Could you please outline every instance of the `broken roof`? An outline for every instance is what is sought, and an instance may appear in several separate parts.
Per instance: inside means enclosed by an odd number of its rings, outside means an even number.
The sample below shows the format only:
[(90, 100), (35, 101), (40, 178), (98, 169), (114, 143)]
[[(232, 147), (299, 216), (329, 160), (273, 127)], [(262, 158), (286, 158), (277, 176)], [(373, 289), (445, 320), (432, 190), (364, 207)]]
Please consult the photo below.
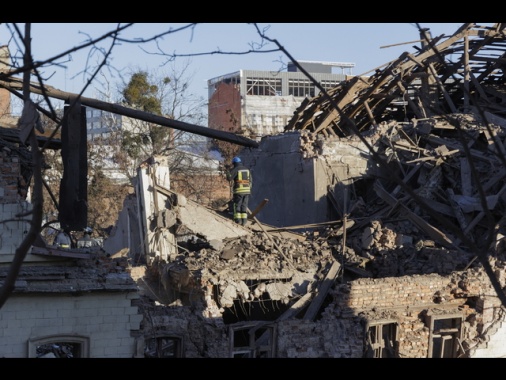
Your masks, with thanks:
[[(437, 36), (431, 39), (422, 29), (421, 34), (422, 47), (414, 54), (406, 52), (396, 59), (376, 69), (376, 73), (370, 77), (357, 76), (343, 82), (328, 92), (328, 97), (323, 90), (316, 98), (304, 100), (284, 130), (307, 130), (325, 135), (333, 135), (344, 136), (364, 130), (385, 120), (391, 120), (396, 113), (399, 120), (421, 119), (437, 115), (467, 111), (473, 106), (502, 116), (506, 114), (504, 107), (505, 93), (503, 89), (504, 77), (504, 64), (506, 23), (497, 23), (490, 27), (468, 23), (462, 25), (451, 37)], [(395, 101), (399, 101), (398, 106), (394, 107)]]
[[(382, 171), (369, 173), (352, 184), (354, 197), (343, 217), (356, 222), (347, 231), (343, 241), (342, 230), (326, 227), (303, 243), (287, 240), (277, 241), (282, 249), (276, 252), (280, 265), (273, 265), (275, 256), (264, 262), (264, 252), (257, 252), (259, 236), (253, 239), (238, 238), (235, 246), (219, 251), (200, 249), (197, 253), (178, 257), (176, 261), (190, 271), (186, 274), (222, 284), (224, 292), (233, 282), (256, 278), (256, 271), (265, 264), (280, 274), (291, 265), (295, 265), (301, 257), (308, 259), (327, 251), (340, 263), (349, 275), (357, 277), (382, 277), (437, 273), (443, 275), (478, 267), (477, 257), (484, 259), (484, 252), (491, 254), (482, 264), (503, 265), (505, 251), (500, 235), (493, 237), (494, 228), (503, 226), (505, 161), (504, 141), (506, 126), (503, 88), (504, 78), (503, 67), (505, 24), (496, 24), (491, 27), (465, 23), (453, 36), (424, 39), (426, 35), (422, 30), (422, 46), (416, 54), (406, 53), (379, 69), (371, 77), (354, 77), (311, 99), (305, 99), (284, 131), (299, 130), (316, 137), (301, 147), (312, 151), (304, 157), (316, 157), (321, 151), (321, 140), (341, 138), (361, 140), (367, 144), (375, 160), (382, 164)], [(312, 263), (327, 271), (331, 262), (320, 257)], [(241, 294), (242, 284), (234, 283), (235, 295)], [(323, 274), (316, 271), (312, 280), (318, 282)], [(303, 253), (298, 255), (298, 245)]]

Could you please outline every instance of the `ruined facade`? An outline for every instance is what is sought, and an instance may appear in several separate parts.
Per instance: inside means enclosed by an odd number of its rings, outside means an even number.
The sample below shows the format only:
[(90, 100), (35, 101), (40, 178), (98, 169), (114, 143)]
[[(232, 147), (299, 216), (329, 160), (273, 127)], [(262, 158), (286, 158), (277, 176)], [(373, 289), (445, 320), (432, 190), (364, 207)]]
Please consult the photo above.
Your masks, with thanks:
[[(10, 101), (1, 102), (11, 97), (7, 89), (0, 89), (0, 108), (9, 110), (6, 117), (0, 118), (0, 218), (0, 281), (4, 293), (15, 272), (15, 281), (12, 285), (12, 290), (0, 310), (0, 358), (36, 358), (45, 357), (78, 358), (129, 358), (143, 355), (144, 342), (137, 339), (142, 317), (136, 304), (139, 298), (137, 286), (127, 271), (127, 261), (121, 257), (111, 258), (101, 249), (58, 249), (39, 235), (22, 260), (22, 266), (18, 269), (14, 266), (20, 256), (20, 248), (30, 229), (30, 220), (33, 209), (30, 188), (34, 167), (29, 144), (21, 142), (19, 125), (10, 116)], [(34, 129), (39, 147), (47, 142), (47, 137)], [(61, 141), (54, 141), (48, 149), (61, 149)], [(7, 64), (0, 71), (7, 69)]]
[[(254, 191), (252, 206), (268, 201), (240, 234), (229, 229), (238, 228), (228, 220), (205, 221), (206, 231), (200, 231), (200, 210), (187, 214), (185, 202), (164, 202), (172, 217), (152, 217), (167, 224), (160, 225), (178, 240), (178, 251), (162, 257), (157, 252), (148, 269), (153, 288), (158, 290), (144, 311), (166, 321), (165, 330), (180, 341), (181, 356), (200, 357), (358, 358), (365, 357), (437, 358), (446, 357), (505, 357), (504, 300), (505, 275), (503, 230), (504, 193), (504, 125), (501, 89), (503, 82), (502, 63), (493, 60), (480, 68), (480, 51), (500, 48), (504, 30), (501, 23), (489, 28), (466, 24), (446, 40), (438, 37), (427, 43), (416, 55), (405, 54), (369, 78), (353, 78), (328, 92), (331, 99), (321, 95), (302, 103), (283, 134), (262, 139), (258, 150), (246, 148), (240, 155), (261, 183)], [(184, 308), (202, 322), (197, 327), (190, 321), (186, 330), (205, 329), (200, 338), (174, 326), (185, 325)], [(230, 231), (231, 237), (216, 239), (207, 230), (215, 223), (220, 226), (210, 230)], [(438, 61), (458, 51), (466, 57), (451, 64)], [(464, 67), (462, 81), (454, 76), (463, 64), (474, 60), (477, 64)], [(142, 327), (160, 333), (162, 326), (150, 324)], [(180, 198), (166, 190), (164, 196)]]
[[(0, 310), (1, 341), (0, 346), (0, 357), (8, 358), (63, 357), (115, 358), (142, 356), (143, 345), (137, 347), (137, 335), (142, 317), (136, 304), (139, 297), (137, 288), (127, 270), (125, 258), (110, 259), (102, 250), (93, 251), (89, 249), (59, 250), (39, 238), (24, 259), (24, 263), (17, 276), (12, 293)], [(10, 142), (0, 137), (2, 174), (0, 178), (1, 199), (0, 204), (0, 214), (3, 221), (0, 225), (1, 240), (0, 251), (0, 282), (4, 284), (9, 275), (16, 252), (29, 229), (29, 222), (19, 216), (31, 211), (31, 203), (19, 194), (22, 189), (18, 180), (24, 163), (20, 144)]]
[[(154, 332), (165, 339), (176, 339), (184, 357), (271, 357), (288, 358), (321, 357), (344, 358), (371, 357), (503, 357), (503, 307), (485, 271), (471, 252), (467, 253), (446, 247), (431, 230), (440, 231), (437, 226), (426, 224), (397, 206), (372, 198), (366, 186), (359, 195), (364, 199), (347, 218), (297, 227), (300, 233), (263, 224), (254, 218), (245, 228), (237, 226), (225, 215), (206, 209), (160, 186), (157, 201), (160, 212), (149, 217), (152, 232), (157, 234), (148, 250), (150, 259), (142, 280), (147, 283), (143, 293), (145, 319), (143, 327), (146, 338)], [(489, 260), (499, 281), (504, 286), (504, 253), (498, 245)], [(154, 205), (153, 193), (144, 191), (145, 198), (140, 204)], [(142, 176), (148, 179), (159, 169), (150, 166)], [(135, 219), (120, 224), (136, 226)], [(301, 164), (294, 159), (293, 168)], [(144, 189), (154, 188), (148, 182)], [(191, 334), (198, 328), (201, 334)]]
[[(55, 300), (64, 295), (75, 301), (72, 313), (83, 313), (89, 296), (110, 306), (113, 294), (121, 298), (124, 316), (118, 318), (120, 341), (129, 348), (104, 350), (107, 356), (213, 358), (253, 357), (292, 358), (474, 358), (506, 356), (504, 317), (506, 266), (503, 223), (504, 205), (504, 148), (506, 122), (504, 118), (502, 60), (491, 60), (485, 65), (467, 66), (470, 56), (481, 62), (476, 52), (489, 48), (500, 49), (504, 40), (503, 23), (486, 29), (468, 23), (446, 40), (437, 37), (415, 55), (406, 54), (369, 78), (352, 78), (329, 91), (330, 97), (317, 96), (302, 103), (283, 133), (261, 139), (258, 149), (246, 148), (240, 155), (255, 174), (253, 206), (247, 226), (235, 225), (225, 210), (207, 208), (170, 189), (170, 174), (162, 158), (149, 160), (139, 167), (134, 194), (127, 198), (110, 237), (104, 242), (103, 253), (73, 252), (74, 257), (44, 246), (32, 247), (32, 255), (48, 263), (45, 271), (23, 272), (15, 291), (0, 313), (4, 324), (12, 306), (21, 308), (24, 293), (43, 299), (51, 288)], [(77, 332), (75, 341), (66, 337), (74, 327), (60, 327), (68, 344), (79, 343), (93, 358), (103, 355), (99, 335)], [(18, 356), (24, 346), (29, 354), (34, 340), (43, 349), (49, 329), (30, 328), (32, 336), (16, 337), (17, 352), (5, 356)], [(465, 55), (451, 65), (439, 61), (443, 52)], [(465, 62), (463, 81), (448, 76), (461, 71)], [(65, 310), (68, 305), (61, 302), (56, 309)], [(94, 278), (84, 282), (83, 273)]]

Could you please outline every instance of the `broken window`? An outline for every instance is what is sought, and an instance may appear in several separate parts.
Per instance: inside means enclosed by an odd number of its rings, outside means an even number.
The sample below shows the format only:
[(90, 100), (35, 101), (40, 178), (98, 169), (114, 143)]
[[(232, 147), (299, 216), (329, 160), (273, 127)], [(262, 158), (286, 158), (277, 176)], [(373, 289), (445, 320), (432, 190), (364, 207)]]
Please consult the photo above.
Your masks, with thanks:
[(241, 325), (230, 326), (231, 348), (231, 357), (236, 358), (269, 358), (274, 357), (274, 337), (275, 329), (273, 326), (262, 324), (239, 324)]
[(398, 352), (397, 327), (397, 323), (393, 322), (383, 322), (379, 323), (369, 323), (367, 329), (367, 350), (366, 356), (373, 358), (395, 358), (399, 357)]
[(431, 358), (455, 358), (459, 357), (459, 352), (463, 354), (464, 352), (460, 345), (462, 330), (462, 316), (436, 315), (427, 315), (427, 323), (430, 330), (429, 350), (428, 357)]
[(315, 86), (310, 80), (306, 79), (288, 79), (288, 91), (289, 95), (292, 95), (296, 97), (315, 97)]
[(89, 339), (85, 337), (73, 336), (54, 336), (41, 338), (28, 341), (28, 352), (30, 358), (85, 358), (89, 357)]
[(178, 358), (182, 357), (182, 338), (173, 336), (162, 336), (160, 337), (146, 339), (145, 344), (144, 356), (147, 358)]
[(252, 77), (247, 79), (247, 88), (246, 95), (256, 95), (277, 96), (281, 95), (282, 91), (282, 83), (281, 79), (263, 78), (256, 78)]
[(322, 80), (321, 79), (320, 84), (326, 91), (337, 86), (340, 82), (341, 81), (333, 80)]

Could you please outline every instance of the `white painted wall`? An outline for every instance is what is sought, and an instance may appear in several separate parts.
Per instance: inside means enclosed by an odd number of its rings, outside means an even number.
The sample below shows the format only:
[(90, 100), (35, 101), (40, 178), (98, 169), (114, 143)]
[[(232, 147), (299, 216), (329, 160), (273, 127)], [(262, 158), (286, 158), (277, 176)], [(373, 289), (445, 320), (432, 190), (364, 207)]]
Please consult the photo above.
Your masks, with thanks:
[(256, 96), (245, 96), (244, 99), (241, 124), (245, 129), (249, 130), (251, 135), (259, 137), (261, 136), (274, 135), (283, 132), (284, 128), (293, 116), (294, 113), (300, 105), (301, 98), (296, 98), (292, 96)]
[(502, 322), (499, 323), (497, 332), (495, 334), (487, 335), (490, 340), (484, 344), (481, 348), (475, 350), (471, 355), (472, 358), (506, 358), (506, 331), (505, 316), (503, 316)]
[(132, 358), (137, 351), (136, 340), (130, 332), (140, 330), (140, 323), (143, 317), (138, 311), (137, 307), (132, 306), (132, 300), (139, 297), (137, 292), (128, 293), (119, 292), (115, 293), (94, 293), (81, 296), (41, 295), (12, 295), (0, 309), (0, 358), (29, 358), (29, 340), (39, 339), (53, 335), (72, 335), (89, 337), (89, 358)]

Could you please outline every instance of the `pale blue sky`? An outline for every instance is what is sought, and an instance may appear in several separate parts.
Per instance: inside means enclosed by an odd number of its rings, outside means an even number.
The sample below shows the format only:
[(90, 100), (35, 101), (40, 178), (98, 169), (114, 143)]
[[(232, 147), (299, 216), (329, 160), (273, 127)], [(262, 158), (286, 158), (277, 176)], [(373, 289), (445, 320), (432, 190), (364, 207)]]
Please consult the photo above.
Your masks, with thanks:
[[(353, 75), (366, 74), (378, 67), (397, 58), (403, 51), (416, 52), (414, 46), (419, 46), (419, 33), (415, 23), (274, 23), (270, 24), (260, 23), (260, 29), (268, 28), (265, 32), (269, 38), (276, 39), (296, 60), (325, 61), (354, 63)], [(191, 54), (214, 51), (231, 52), (243, 52), (249, 50), (252, 43), (259, 43), (260, 39), (253, 25), (244, 23), (204, 23), (196, 25), (192, 30), (186, 30), (166, 36), (159, 40), (159, 46), (168, 53)], [(281, 51), (270, 53), (253, 53), (245, 55), (214, 54), (190, 58), (188, 70), (192, 75), (191, 91), (197, 95), (207, 98), (207, 80), (242, 69), (278, 71), (289, 60)], [(117, 24), (111, 23), (34, 23), (32, 27), (32, 42), (34, 59), (40, 61), (50, 58), (85, 41), (90, 37), (95, 38), (112, 29)], [(47, 68), (43, 71), (48, 84), (63, 91), (78, 93), (88, 77), (81, 73), (87, 65), (96, 65), (102, 55), (88, 48), (85, 52), (74, 53), (62, 60), (62, 66)], [(156, 44), (138, 44), (122, 43), (115, 47), (110, 64), (128, 79), (128, 74), (134, 69), (165, 71), (169, 69), (164, 64), (166, 58), (158, 54)], [(141, 23), (130, 27), (120, 35), (124, 38), (148, 38), (172, 28), (180, 27), (187, 24)], [(105, 92), (104, 85), (107, 80), (113, 90), (121, 81), (119, 72), (106, 70), (96, 83), (86, 92), (85, 96), (98, 97), (97, 91)], [(463, 24), (459, 23), (419, 23), (422, 28), (429, 28), (433, 37), (452, 34)], [(8, 44), (12, 54), (16, 48), (9, 39), (11, 34), (6, 24), (0, 24), (0, 45)], [(177, 58), (175, 67), (189, 61), (185, 58)], [(100, 45), (105, 49), (109, 49), (109, 41)], [(264, 49), (275, 49), (275, 45), (271, 43)], [(17, 24), (23, 31), (24, 24)]]

